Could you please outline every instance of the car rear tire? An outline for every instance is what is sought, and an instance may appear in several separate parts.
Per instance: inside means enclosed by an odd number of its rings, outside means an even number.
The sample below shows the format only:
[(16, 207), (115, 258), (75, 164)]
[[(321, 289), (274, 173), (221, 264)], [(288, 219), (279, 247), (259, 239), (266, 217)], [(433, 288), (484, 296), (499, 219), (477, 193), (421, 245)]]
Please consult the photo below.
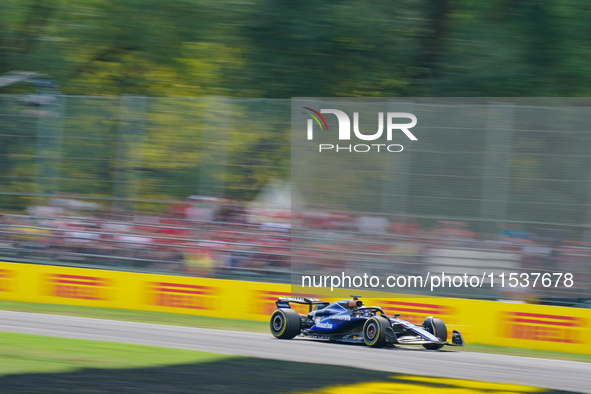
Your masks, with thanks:
[(386, 345), (386, 329), (391, 326), (386, 319), (374, 316), (368, 319), (365, 323), (363, 329), (363, 339), (365, 344), (369, 346), (378, 348)]
[[(448, 335), (446, 326), (442, 320), (429, 316), (431, 317), (427, 317), (423, 323), (423, 327), (429, 332), (438, 338), (443, 342), (447, 342), (447, 337)], [(445, 345), (441, 344), (423, 344), (423, 348), (430, 350), (436, 350), (440, 349)]]
[(300, 334), (301, 328), (301, 322), (299, 314), (294, 309), (281, 308), (276, 310), (275, 310), (271, 317), (270, 326), (271, 331), (274, 336), (279, 339), (291, 339)]

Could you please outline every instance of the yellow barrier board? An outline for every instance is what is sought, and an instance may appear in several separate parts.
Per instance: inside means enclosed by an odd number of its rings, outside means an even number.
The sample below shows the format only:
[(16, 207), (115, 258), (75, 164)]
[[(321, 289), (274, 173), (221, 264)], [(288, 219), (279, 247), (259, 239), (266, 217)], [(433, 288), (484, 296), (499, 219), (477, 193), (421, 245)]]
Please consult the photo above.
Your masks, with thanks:
[[(129, 309), (189, 314), (248, 320), (267, 321), (275, 308), (277, 297), (292, 295), (290, 285), (137, 273), (16, 263), (0, 263), (0, 300)], [(428, 316), (434, 316), (444, 320), (450, 332), (455, 328), (461, 331), (467, 344), (475, 343), (587, 354), (591, 354), (591, 310), (585, 309), (460, 299), (430, 297), (420, 298), (384, 298), (383, 293), (371, 299), (371, 292), (364, 292), (364, 304), (382, 306), (387, 314), (400, 313), (403, 319), (419, 324)], [(304, 313), (307, 307), (298, 305), (297, 312)], [(311, 294), (293, 294), (300, 296), (316, 296)]]

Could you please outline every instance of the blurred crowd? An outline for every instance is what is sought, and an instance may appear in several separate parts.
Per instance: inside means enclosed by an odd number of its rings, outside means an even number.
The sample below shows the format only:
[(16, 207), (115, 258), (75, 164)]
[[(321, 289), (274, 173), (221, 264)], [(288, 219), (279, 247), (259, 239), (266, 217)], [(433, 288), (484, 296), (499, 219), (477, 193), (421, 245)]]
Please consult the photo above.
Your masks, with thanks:
[(243, 276), (280, 276), (289, 269), (289, 236), (278, 226), (248, 224), (243, 206), (232, 203), (221, 206), (217, 203), (205, 201), (200, 204), (176, 204), (168, 212), (158, 215), (118, 213), (103, 213), (96, 205), (74, 200), (56, 199), (48, 206), (29, 207), (26, 214), (2, 214), (0, 237), (3, 256), (33, 261), (58, 261), (72, 264), (93, 265), (130, 270), (146, 270), (207, 276), (222, 276), (236, 270)]
[(290, 211), (248, 207), (238, 202), (199, 197), (186, 202), (174, 204), (165, 212), (157, 215), (104, 212), (99, 205), (72, 199), (53, 199), (45, 206), (30, 207), (26, 213), (0, 215), (0, 257), (6, 261), (47, 262), (114, 269), (160, 272), (207, 277), (287, 282), (291, 280), (292, 265), (309, 273), (333, 275), (344, 271), (351, 275), (422, 275), (438, 269), (448, 272), (477, 269), (516, 270), (520, 272), (569, 272), (575, 275), (575, 287), (567, 291), (537, 287), (494, 289), (494, 297), (511, 300), (542, 300), (549, 296), (573, 304), (585, 302), (585, 295), (590, 298), (591, 270), (591, 248), (580, 242), (539, 237), (518, 226), (506, 226), (491, 237), (472, 231), (466, 222), (441, 220), (429, 228), (422, 228), (416, 220), (324, 210), (304, 210), (292, 216)]

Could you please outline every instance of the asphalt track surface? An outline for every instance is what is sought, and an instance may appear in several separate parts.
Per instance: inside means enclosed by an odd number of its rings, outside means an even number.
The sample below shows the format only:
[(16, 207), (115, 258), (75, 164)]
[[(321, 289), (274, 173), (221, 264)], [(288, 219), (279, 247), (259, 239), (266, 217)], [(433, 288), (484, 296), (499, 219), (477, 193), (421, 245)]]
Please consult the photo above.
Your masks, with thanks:
[(527, 385), (552, 389), (591, 393), (591, 364), (586, 363), (457, 351), (452, 348), (448, 350), (430, 351), (417, 347), (400, 347), (375, 349), (360, 345), (337, 344), (300, 338), (292, 340), (278, 340), (267, 334), (194, 328), (41, 314), (4, 311), (0, 311), (0, 331), (71, 338), (139, 344), (281, 360), (346, 366), (400, 373)]

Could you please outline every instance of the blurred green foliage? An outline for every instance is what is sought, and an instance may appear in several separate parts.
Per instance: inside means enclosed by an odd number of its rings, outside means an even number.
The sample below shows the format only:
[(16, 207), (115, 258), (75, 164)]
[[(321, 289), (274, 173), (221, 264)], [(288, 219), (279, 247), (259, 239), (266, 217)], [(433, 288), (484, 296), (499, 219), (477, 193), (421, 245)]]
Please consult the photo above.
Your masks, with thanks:
[(0, 5), (0, 73), (16, 69), (43, 72), (59, 82), (65, 94), (110, 95), (130, 94), (166, 97), (213, 95), (268, 98), (352, 96), (416, 97), (423, 96), (589, 96), (591, 46), (588, 39), (591, 28), (591, 8), (586, 2), (538, 0), (518, 1), (495, 0), (486, 2), (470, 0), (341, 0), (328, 2), (279, 0), (175, 0), (164, 2), (157, 0), (3, 0)]
[[(91, 96), (205, 97), (266, 98), (315, 97), (436, 97), (591, 96), (591, 43), (591, 7), (585, 1), (508, 0), (338, 0), (321, 2), (306, 0), (75, 0), (3, 0), (0, 4), (0, 74), (16, 69), (48, 74), (65, 94)], [(62, 155), (59, 191), (107, 197), (181, 198), (205, 190), (248, 200), (271, 178), (289, 176), (289, 108), (283, 103), (259, 103), (246, 100), (239, 105), (216, 101), (152, 99), (139, 108), (124, 105), (117, 99), (66, 99)], [(578, 208), (587, 200), (588, 142), (584, 137), (562, 138), (531, 134), (517, 138), (512, 168), (514, 194), (521, 204), (540, 197), (549, 203), (567, 202), (577, 209), (558, 221), (574, 221), (581, 216)], [(44, 188), (34, 184), (41, 166), (49, 166), (44, 176), (51, 176), (50, 162), (40, 161), (34, 141), (45, 126), (42, 118), (14, 116), (19, 111), (2, 102), (0, 121), (0, 164), (6, 196), (0, 196), (0, 207), (19, 210), (28, 202), (16, 193), (52, 192), (51, 182)], [(450, 177), (458, 172), (469, 178), (481, 177), (480, 156), (449, 157), (433, 169), (419, 167), (428, 160), (417, 154), (413, 159), (414, 166), (426, 174), (425, 181), (410, 185), (411, 192), (424, 197), (434, 190), (443, 190), (442, 198), (454, 198), (458, 192), (474, 202), (463, 207), (427, 202), (415, 209), (418, 213), (457, 216), (466, 210), (479, 212), (480, 189), (472, 188), (473, 195), (458, 190), (462, 180)], [(572, 145), (576, 144), (576, 166), (560, 166), (562, 155), (544, 161), (543, 156), (558, 148), (563, 155), (573, 154)], [(547, 174), (572, 181), (566, 188), (538, 181)], [(532, 219), (540, 209), (515, 206), (518, 220)], [(453, 138), (433, 136), (430, 141), (441, 149), (455, 145)], [(0, 89), (0, 93), (23, 93), (29, 88), (21, 84)], [(232, 142), (225, 151), (215, 146), (224, 140)], [(482, 137), (471, 146), (479, 149)], [(252, 119), (262, 112), (266, 118)], [(226, 163), (224, 172), (217, 163)]]

